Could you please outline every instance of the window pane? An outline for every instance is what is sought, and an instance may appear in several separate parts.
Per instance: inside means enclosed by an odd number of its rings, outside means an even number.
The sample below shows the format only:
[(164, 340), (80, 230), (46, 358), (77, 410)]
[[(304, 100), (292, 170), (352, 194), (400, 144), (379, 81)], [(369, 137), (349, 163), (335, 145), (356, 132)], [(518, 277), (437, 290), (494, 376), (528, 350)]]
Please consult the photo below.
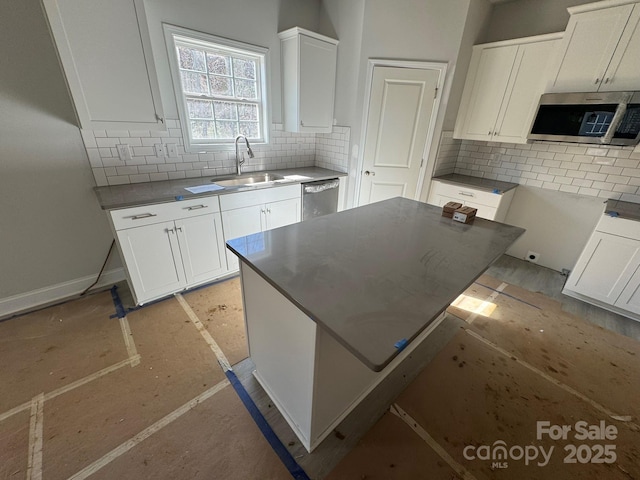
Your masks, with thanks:
[(218, 120), (237, 120), (236, 106), (234, 103), (224, 102), (214, 102), (215, 114), (215, 118)]
[(184, 69), (195, 70), (199, 72), (206, 72), (205, 65), (205, 55), (203, 51), (193, 49), (185, 47), (180, 46), (178, 49), (178, 54), (180, 62), (180, 67)]
[(210, 53), (207, 53), (207, 62), (208, 68), (210, 73), (221, 75), (231, 75), (230, 68), (230, 57), (226, 56), (218, 55)]
[(255, 61), (233, 58), (234, 77), (238, 77), (250, 79), (256, 79), (256, 68)]
[(191, 100), (190, 98), (187, 102), (189, 113), (190, 118), (213, 118), (212, 102), (204, 100)]
[(217, 121), (216, 124), (218, 134), (218, 138), (223, 139), (233, 139), (238, 135), (237, 123), (235, 122), (221, 121)]
[(249, 138), (260, 138), (259, 131), (259, 124), (256, 122), (240, 122), (239, 127), (241, 135), (242, 134)]
[(195, 139), (212, 139), (216, 138), (215, 130), (215, 126), (213, 121), (190, 121), (191, 126), (192, 136)]
[(235, 88), (235, 94), (236, 98), (257, 99), (256, 81), (236, 79), (234, 80)]
[(258, 109), (257, 105), (253, 104), (238, 104), (238, 114), (240, 120), (247, 120), (258, 121)]
[(209, 77), (211, 88), (211, 93), (214, 95), (219, 95), (232, 96), (233, 94), (231, 80), (231, 78), (211, 75)]
[(209, 90), (206, 75), (192, 72), (181, 71), (181, 75), (183, 91), (186, 93), (205, 94), (209, 94)]

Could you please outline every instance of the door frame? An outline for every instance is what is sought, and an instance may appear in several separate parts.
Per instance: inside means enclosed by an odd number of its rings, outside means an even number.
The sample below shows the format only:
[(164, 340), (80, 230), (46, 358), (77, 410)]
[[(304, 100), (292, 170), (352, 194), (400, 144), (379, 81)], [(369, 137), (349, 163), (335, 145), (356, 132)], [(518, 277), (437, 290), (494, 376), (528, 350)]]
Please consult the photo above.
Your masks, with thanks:
[(439, 74), (436, 86), (437, 94), (433, 106), (424, 149), (422, 153), (425, 160), (419, 170), (416, 192), (414, 199), (419, 199), (422, 193), (425, 174), (429, 160), (429, 153), (433, 144), (433, 140), (443, 92), (448, 63), (444, 62), (397, 60), (369, 58), (368, 61), (361, 128), (362, 141), (358, 153), (354, 202), (354, 206), (359, 205), (363, 172), (365, 146), (369, 115), (374, 67), (390, 67), (429, 70), (437, 70)]

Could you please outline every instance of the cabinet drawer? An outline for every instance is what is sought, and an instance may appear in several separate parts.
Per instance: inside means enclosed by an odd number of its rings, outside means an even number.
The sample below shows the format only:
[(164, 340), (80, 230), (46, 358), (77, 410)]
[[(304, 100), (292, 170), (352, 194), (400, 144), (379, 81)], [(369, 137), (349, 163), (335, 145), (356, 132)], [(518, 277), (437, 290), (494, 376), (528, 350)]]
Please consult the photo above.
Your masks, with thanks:
[(616, 217), (611, 217), (607, 215), (603, 215), (596, 226), (596, 231), (612, 234), (633, 239), (640, 240), (640, 221), (638, 221)]
[(222, 211), (224, 211), (267, 203), (301, 197), (301, 188), (300, 184), (284, 186), (250, 191), (241, 192), (220, 196), (220, 206)]
[(115, 210), (109, 211), (115, 230), (120, 230), (174, 220), (179, 219), (188, 218), (200, 215), (219, 212), (218, 196), (212, 196), (167, 203), (155, 204)]
[(456, 199), (464, 204), (471, 203), (483, 205), (495, 208), (499, 208), (498, 207), (502, 198), (502, 194), (497, 194), (460, 185), (444, 183), (437, 181), (433, 181), (433, 187), (436, 194)]

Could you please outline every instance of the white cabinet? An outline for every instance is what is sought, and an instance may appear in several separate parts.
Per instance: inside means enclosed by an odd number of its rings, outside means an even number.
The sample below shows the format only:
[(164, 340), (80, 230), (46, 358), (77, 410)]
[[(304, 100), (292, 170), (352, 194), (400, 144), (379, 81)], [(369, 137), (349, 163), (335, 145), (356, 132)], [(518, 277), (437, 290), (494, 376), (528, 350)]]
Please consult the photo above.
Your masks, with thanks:
[(278, 33), (281, 40), (284, 129), (291, 132), (328, 133), (332, 132), (334, 105), (338, 41), (297, 27)]
[(43, 0), (44, 8), (82, 129), (142, 130), (165, 130), (156, 72), (151, 51), (143, 0)]
[(640, 321), (640, 222), (628, 219), (603, 216), (580, 256), (563, 289), (563, 293)]
[(549, 86), (549, 92), (619, 91), (640, 89), (640, 5), (626, 1), (615, 0), (604, 2), (597, 2), (567, 9), (571, 15), (560, 49), (560, 53), (552, 70), (553, 74)]
[[(301, 185), (290, 185), (275, 188), (229, 194), (220, 197), (220, 201), (225, 241), (236, 238), (253, 234), (299, 222), (301, 218)], [(235, 272), (239, 267), (236, 255), (228, 251), (227, 256), (228, 269)]]
[(481, 218), (502, 222), (505, 218), (515, 192), (515, 188), (502, 193), (493, 193), (486, 190), (477, 189), (467, 185), (444, 182), (433, 178), (427, 203), (437, 206), (443, 206), (447, 203), (453, 201), (475, 208), (478, 210), (476, 215)]
[(516, 143), (526, 143), (527, 138), (540, 97), (547, 82), (545, 75), (547, 67), (562, 34), (551, 34), (514, 40), (474, 46), (470, 65), (454, 131), (455, 138)]
[(227, 268), (221, 219), (217, 197), (208, 197), (201, 199), (137, 207), (110, 211), (110, 219), (125, 266), (132, 293), (137, 304), (141, 304), (214, 279), (227, 273)]

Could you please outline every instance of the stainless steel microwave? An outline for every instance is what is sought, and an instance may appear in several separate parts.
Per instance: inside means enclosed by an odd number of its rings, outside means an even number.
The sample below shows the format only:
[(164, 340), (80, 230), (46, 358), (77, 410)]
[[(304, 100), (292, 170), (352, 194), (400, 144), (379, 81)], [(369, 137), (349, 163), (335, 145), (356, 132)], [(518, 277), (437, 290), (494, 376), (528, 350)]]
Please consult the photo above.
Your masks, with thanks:
[(640, 143), (640, 92), (605, 92), (601, 93), (562, 93), (542, 94), (529, 138), (539, 140), (617, 145), (635, 145)]

